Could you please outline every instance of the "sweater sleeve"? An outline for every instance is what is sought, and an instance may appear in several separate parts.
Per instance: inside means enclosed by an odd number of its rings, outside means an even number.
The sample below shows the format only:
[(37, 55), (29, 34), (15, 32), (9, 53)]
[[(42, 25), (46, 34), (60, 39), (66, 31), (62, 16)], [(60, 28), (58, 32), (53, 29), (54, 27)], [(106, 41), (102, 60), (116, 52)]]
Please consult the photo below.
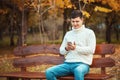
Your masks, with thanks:
[(91, 31), (88, 35), (87, 39), (86, 40), (87, 46), (76, 46), (75, 52), (76, 51), (81, 54), (93, 54), (95, 50), (96, 46), (96, 39), (95, 35), (93, 31)]
[(60, 48), (60, 54), (65, 55), (70, 51), (66, 51), (65, 46), (66, 48), (67, 42), (66, 38), (67, 34), (66, 32), (66, 35), (65, 35), (61, 45)]

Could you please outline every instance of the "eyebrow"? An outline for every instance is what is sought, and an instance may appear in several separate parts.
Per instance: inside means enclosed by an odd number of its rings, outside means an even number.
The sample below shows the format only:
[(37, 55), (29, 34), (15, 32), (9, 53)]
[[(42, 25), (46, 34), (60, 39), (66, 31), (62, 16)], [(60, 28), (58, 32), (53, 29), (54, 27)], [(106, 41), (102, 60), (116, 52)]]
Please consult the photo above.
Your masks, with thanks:
[(74, 20), (71, 22), (79, 22), (79, 20), (75, 21)]

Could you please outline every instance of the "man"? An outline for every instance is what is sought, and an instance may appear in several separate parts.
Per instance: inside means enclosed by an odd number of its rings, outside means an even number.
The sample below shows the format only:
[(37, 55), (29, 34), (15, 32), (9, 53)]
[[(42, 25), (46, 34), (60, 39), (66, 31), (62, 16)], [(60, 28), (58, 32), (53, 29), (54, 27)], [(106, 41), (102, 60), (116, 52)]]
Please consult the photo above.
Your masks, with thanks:
[(92, 64), (93, 54), (95, 50), (96, 44), (96, 38), (94, 33), (91, 29), (85, 28), (85, 26), (83, 24), (83, 16), (82, 12), (78, 10), (74, 10), (71, 14), (71, 18), (72, 30), (67, 32), (64, 37), (63, 41), (60, 47), (60, 54), (65, 55), (65, 60), (63, 64), (58, 65), (51, 67), (46, 70), (46, 76), (47, 80), (57, 80), (57, 77), (64, 76), (66, 76), (72, 74), (74, 75), (75, 80), (84, 80), (84, 75), (88, 73), (89, 71), (89, 65), (91, 65)]

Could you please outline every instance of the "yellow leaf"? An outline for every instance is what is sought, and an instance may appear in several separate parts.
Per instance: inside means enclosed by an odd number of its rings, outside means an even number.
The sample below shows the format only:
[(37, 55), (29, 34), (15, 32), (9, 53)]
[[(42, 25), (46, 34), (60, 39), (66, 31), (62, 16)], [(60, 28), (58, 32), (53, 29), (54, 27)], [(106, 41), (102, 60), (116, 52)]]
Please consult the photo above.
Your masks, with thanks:
[(120, 4), (119, 0), (110, 0), (108, 4), (113, 8), (111, 9), (118, 11), (116, 10), (120, 10)]
[(65, 1), (60, 0), (56, 0), (56, 6), (62, 8), (72, 8), (72, 2), (71, 4), (70, 0), (63, 0)]
[(94, 11), (98, 11), (107, 13), (112, 11), (112, 10), (104, 7), (96, 6), (94, 9)]
[(90, 14), (86, 11), (82, 11), (83, 15), (88, 18), (90, 17)]
[(62, 8), (64, 8), (64, 2), (61, 0), (56, 0), (56, 6)]

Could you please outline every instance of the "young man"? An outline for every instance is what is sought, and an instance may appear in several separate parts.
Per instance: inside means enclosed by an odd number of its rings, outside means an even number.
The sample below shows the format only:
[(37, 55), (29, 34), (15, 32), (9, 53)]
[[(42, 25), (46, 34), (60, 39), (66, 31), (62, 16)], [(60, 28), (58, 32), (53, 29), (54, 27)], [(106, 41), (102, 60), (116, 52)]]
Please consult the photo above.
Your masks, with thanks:
[(89, 65), (91, 65), (92, 64), (93, 54), (95, 50), (96, 44), (96, 38), (94, 32), (92, 30), (85, 28), (85, 26), (83, 24), (83, 16), (82, 12), (78, 10), (74, 10), (71, 14), (71, 18), (72, 30), (67, 32), (64, 37), (63, 41), (60, 47), (60, 54), (65, 55), (65, 60), (63, 64), (58, 65), (51, 67), (46, 70), (46, 76), (47, 80), (57, 80), (57, 77), (71, 75), (69, 74), (73, 74), (75, 79), (73, 80), (84, 80), (84, 75), (88, 73), (89, 71)]

